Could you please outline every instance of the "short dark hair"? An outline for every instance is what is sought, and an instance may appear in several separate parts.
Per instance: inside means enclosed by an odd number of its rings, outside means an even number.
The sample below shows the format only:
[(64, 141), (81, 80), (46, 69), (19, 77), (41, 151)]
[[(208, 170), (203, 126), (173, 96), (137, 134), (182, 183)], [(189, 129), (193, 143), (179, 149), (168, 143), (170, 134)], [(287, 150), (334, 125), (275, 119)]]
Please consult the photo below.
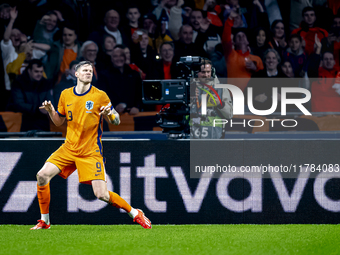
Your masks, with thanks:
[(309, 11), (313, 11), (315, 14), (315, 9), (313, 7), (309, 6), (305, 7), (302, 11), (302, 17), (303, 17), (305, 13)]
[(123, 44), (117, 44), (114, 48), (114, 49), (119, 48), (123, 50), (127, 49), (125, 48), (129, 48), (129, 47)]
[(202, 56), (201, 61), (201, 66), (204, 65), (204, 66), (209, 64), (210, 65), (212, 66), (212, 61), (210, 59), (206, 58), (203, 58)]
[(37, 65), (37, 67), (42, 67), (43, 65), (42, 61), (39, 59), (33, 59), (29, 61), (28, 64), (27, 68), (28, 70), (32, 70), (33, 65)]
[(73, 24), (69, 22), (65, 22), (63, 25), (62, 31), (65, 27), (66, 28), (74, 31), (76, 35), (78, 34), (77, 31), (76, 26), (75, 28), (75, 24), (74, 26)]
[(70, 70), (72, 67), (72, 66), (76, 65), (80, 63), (81, 62), (77, 60), (73, 60), (75, 61), (72, 61), (69, 65)]
[(137, 5), (133, 4), (132, 4), (128, 6), (126, 10), (126, 14), (129, 10), (129, 9), (133, 9), (134, 8), (138, 9), (139, 13), (140, 12), (139, 7)]
[(92, 63), (89, 61), (82, 61), (78, 63), (75, 67), (75, 71), (78, 71), (79, 68), (84, 65), (91, 65), (93, 67)]
[(180, 27), (179, 32), (180, 35), (182, 33), (183, 27), (191, 27), (192, 29), (194, 28), (190, 25), (188, 24), (184, 24)]
[(324, 55), (327, 53), (329, 53), (333, 55), (333, 59), (334, 57), (334, 53), (330, 51), (326, 51), (322, 53), (322, 57), (321, 60), (325, 59), (324, 58)]
[[(201, 13), (204, 19), (205, 18), (207, 17), (207, 12), (197, 8), (196, 8), (194, 9), (193, 9), (191, 13), (195, 12), (193, 11), (201, 12)], [(190, 15), (191, 17), (191, 14)]]
[(49, 11), (44, 15), (51, 15), (52, 14), (58, 17), (57, 13), (54, 11)]
[(301, 43), (302, 41), (302, 37), (298, 34), (293, 34), (292, 36), (291, 34), (289, 41), (294, 38), (297, 38)]
[(159, 50), (161, 51), (162, 47), (165, 45), (170, 45), (174, 50), (174, 43), (171, 41), (166, 41), (168, 42), (163, 42), (160, 46)]
[(126, 54), (124, 53), (124, 49), (120, 47), (115, 47), (113, 51), (111, 56), (113, 56), (113, 52), (118, 49), (119, 51), (120, 49), (120, 51), (124, 57), (124, 58), (126, 62)]
[(116, 42), (117, 42), (116, 38), (110, 34), (104, 34), (103, 36), (103, 40), (102, 40), (104, 45), (105, 41), (105, 39), (109, 37), (111, 38)]
[(247, 28), (232, 28), (233, 40), (235, 43), (236, 36), (237, 34), (242, 32), (243, 33), (244, 33), (248, 41), (248, 32)]

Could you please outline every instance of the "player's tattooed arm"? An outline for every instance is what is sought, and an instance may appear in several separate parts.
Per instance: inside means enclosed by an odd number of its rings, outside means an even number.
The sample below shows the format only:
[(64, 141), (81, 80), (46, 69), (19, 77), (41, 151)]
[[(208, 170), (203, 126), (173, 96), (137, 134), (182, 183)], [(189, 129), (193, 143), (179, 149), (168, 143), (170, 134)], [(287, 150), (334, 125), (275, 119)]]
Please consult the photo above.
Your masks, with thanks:
[(118, 112), (113, 108), (111, 111), (113, 113), (111, 114), (115, 116), (115, 119), (114, 117), (113, 121), (112, 123), (110, 119), (110, 122), (115, 125), (119, 125), (120, 123), (120, 116)]
[(103, 106), (99, 109), (102, 111), (98, 114), (101, 115), (103, 114), (107, 116), (110, 123), (115, 125), (119, 125), (120, 123), (120, 117), (116, 110), (113, 108), (111, 111), (111, 106)]

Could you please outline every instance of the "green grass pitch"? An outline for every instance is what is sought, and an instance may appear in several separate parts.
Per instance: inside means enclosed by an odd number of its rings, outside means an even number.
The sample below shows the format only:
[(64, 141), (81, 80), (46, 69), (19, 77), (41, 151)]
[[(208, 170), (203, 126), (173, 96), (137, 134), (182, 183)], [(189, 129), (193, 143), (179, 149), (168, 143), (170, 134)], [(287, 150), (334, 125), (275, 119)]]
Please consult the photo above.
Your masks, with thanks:
[(340, 225), (154, 225), (150, 231), (137, 225), (52, 225), (50, 230), (42, 230), (30, 231), (28, 225), (0, 225), (0, 254), (42, 254), (46, 255), (55, 254), (89, 254), (93, 255), (100, 254), (122, 254), (127, 255), (166, 254), (260, 254), (340, 254)]

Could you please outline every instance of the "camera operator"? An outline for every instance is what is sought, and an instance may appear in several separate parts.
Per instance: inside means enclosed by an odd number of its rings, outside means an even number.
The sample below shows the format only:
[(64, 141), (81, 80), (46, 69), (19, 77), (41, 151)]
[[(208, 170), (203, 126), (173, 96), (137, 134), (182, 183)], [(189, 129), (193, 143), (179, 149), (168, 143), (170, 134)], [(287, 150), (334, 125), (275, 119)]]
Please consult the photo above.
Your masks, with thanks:
[[(224, 134), (222, 125), (214, 125), (214, 119), (231, 119), (233, 115), (233, 109), (231, 97), (228, 89), (224, 88), (214, 88), (214, 84), (220, 83), (215, 74), (215, 71), (210, 60), (206, 59), (203, 59), (197, 75), (198, 79), (194, 79), (195, 86), (193, 86), (195, 89), (194, 93), (191, 93), (192, 105), (191, 110), (192, 117), (197, 114), (198, 118), (192, 118), (191, 134), (191, 138), (200, 139), (215, 139), (224, 138), (223, 135)], [(200, 116), (202, 103), (202, 94), (207, 94), (207, 116)], [(196, 110), (197, 112), (192, 112)]]

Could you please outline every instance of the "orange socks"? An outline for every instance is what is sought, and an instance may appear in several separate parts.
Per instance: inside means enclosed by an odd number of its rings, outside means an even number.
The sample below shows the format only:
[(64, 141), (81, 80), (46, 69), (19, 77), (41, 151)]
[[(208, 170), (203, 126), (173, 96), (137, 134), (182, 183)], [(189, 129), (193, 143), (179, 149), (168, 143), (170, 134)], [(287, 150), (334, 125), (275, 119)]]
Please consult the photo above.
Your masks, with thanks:
[(116, 193), (109, 191), (110, 198), (109, 203), (113, 206), (115, 207), (124, 209), (126, 212), (130, 212), (131, 210), (131, 206), (122, 198)]
[(41, 214), (47, 214), (49, 213), (50, 197), (50, 184), (48, 183), (47, 185), (41, 186), (37, 185), (37, 193), (40, 209)]

